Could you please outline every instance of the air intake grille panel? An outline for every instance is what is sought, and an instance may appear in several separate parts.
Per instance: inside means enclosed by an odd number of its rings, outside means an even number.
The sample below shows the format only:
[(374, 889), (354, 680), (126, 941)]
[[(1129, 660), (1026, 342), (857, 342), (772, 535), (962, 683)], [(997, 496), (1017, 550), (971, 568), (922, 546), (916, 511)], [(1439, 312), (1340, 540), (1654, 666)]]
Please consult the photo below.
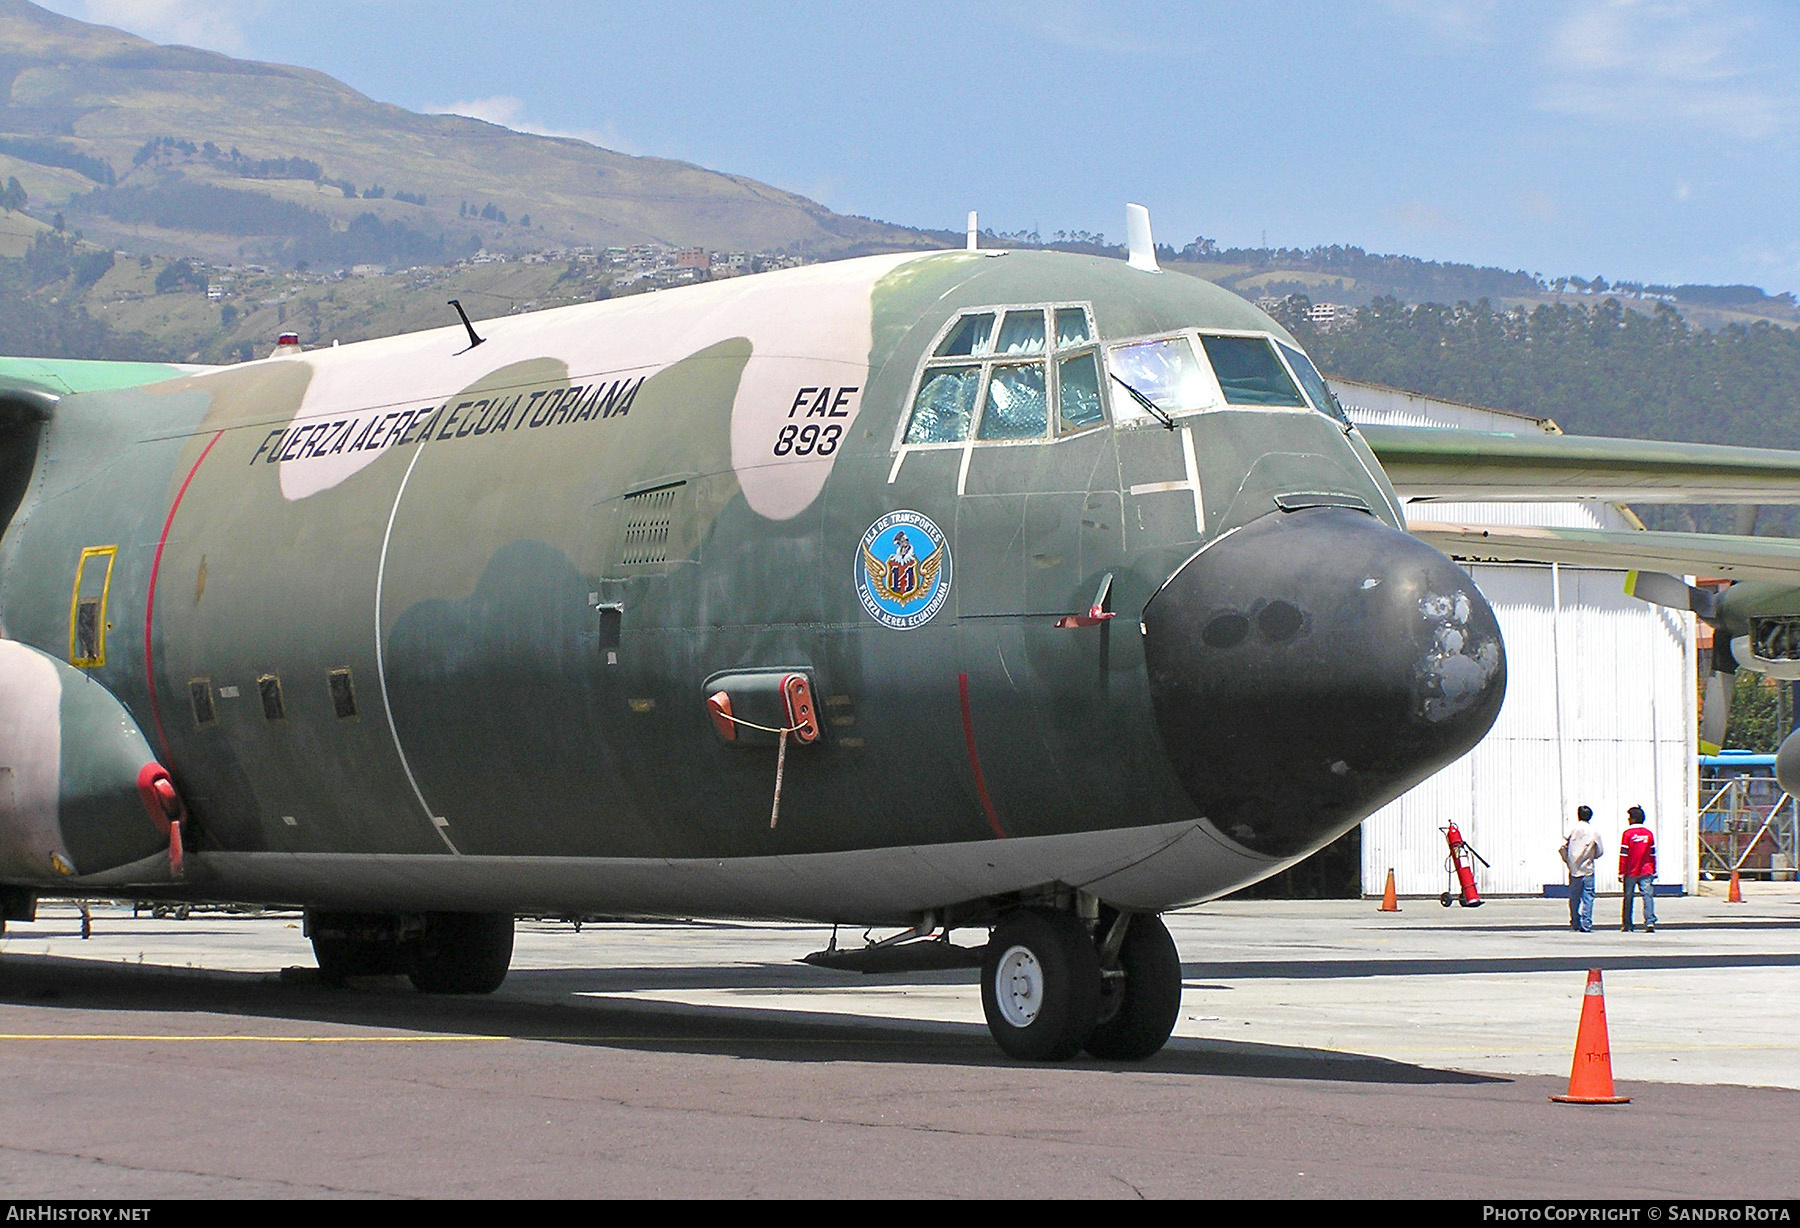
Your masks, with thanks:
[(623, 499), (619, 563), (626, 566), (653, 565), (667, 563), (674, 523), (685, 482), (632, 494)]

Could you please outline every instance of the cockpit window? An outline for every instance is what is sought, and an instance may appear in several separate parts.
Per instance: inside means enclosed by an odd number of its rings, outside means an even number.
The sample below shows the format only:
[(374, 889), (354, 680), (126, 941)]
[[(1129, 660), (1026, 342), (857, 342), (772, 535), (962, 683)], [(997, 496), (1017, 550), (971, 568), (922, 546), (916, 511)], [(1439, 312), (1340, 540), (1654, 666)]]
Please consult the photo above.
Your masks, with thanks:
[(1091, 338), (1086, 312), (1080, 308), (1060, 308), (1055, 312), (1057, 343), (1058, 348), (1067, 348), (1088, 342)]
[(979, 356), (988, 353), (987, 344), (995, 318), (994, 313), (984, 313), (964, 317), (939, 346), (935, 356)]
[[(990, 442), (1046, 440), (1104, 424), (1105, 406), (1090, 309), (1082, 305), (992, 308), (967, 313), (954, 321), (924, 364), (902, 445), (921, 445)], [(1055, 361), (1046, 360), (1053, 328)]]
[(1048, 399), (1044, 365), (1040, 363), (996, 365), (990, 377), (978, 435), (982, 440), (999, 440), (1038, 438), (1046, 435), (1048, 419)]
[[(1213, 402), (1213, 392), (1186, 338), (1171, 338), (1118, 346), (1108, 352), (1108, 365), (1112, 376), (1168, 414), (1187, 412), (1204, 408)], [(1125, 398), (1115, 397), (1115, 416), (1121, 420), (1135, 418), (1146, 419), (1152, 416), (1131, 398), (1129, 405)]]
[(1201, 339), (1226, 402), (1232, 405), (1303, 407), (1307, 404), (1283, 367), (1267, 339), (1259, 337), (1202, 335)]
[(960, 442), (967, 439), (981, 376), (981, 366), (956, 366), (931, 369), (926, 372), (918, 392), (906, 438), (907, 443), (916, 444)]
[(1104, 418), (1099, 386), (1097, 356), (1091, 351), (1060, 360), (1058, 364), (1059, 404), (1059, 433), (1067, 434), (1101, 424)]
[(1278, 341), (1277, 345), (1315, 408), (1348, 426), (1349, 422), (1340, 402), (1306, 355), (1293, 347)]
[(1041, 310), (1007, 312), (1001, 328), (995, 352), (1003, 356), (1034, 355), (1043, 353), (1045, 346), (1045, 313)]

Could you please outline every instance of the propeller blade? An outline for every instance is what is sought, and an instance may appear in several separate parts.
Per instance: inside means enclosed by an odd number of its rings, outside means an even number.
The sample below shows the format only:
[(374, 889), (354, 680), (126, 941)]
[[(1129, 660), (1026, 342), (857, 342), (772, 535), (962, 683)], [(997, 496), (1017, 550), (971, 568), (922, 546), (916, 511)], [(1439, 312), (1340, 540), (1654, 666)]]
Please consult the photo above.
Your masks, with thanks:
[(1700, 749), (1703, 754), (1717, 755), (1722, 747), (1729, 718), (1732, 696), (1735, 689), (1735, 674), (1713, 672), (1709, 676), (1706, 688), (1699, 734)]
[(1649, 603), (1675, 609), (1692, 611), (1705, 620), (1711, 621), (1716, 615), (1718, 599), (1717, 592), (1689, 585), (1677, 577), (1662, 573), (1634, 571), (1627, 573), (1624, 590), (1627, 595)]

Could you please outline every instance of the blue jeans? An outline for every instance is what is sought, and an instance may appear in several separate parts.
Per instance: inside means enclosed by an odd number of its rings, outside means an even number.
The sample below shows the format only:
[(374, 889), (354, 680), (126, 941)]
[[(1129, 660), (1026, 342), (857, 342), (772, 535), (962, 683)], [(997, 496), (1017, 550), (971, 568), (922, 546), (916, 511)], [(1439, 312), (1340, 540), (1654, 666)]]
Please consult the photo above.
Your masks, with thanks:
[(1622, 928), (1629, 932), (1633, 927), (1633, 904), (1634, 894), (1642, 894), (1645, 927), (1653, 928), (1656, 923), (1654, 900), (1654, 875), (1626, 876), (1623, 881), (1623, 901)]
[(1570, 928), (1585, 932), (1592, 932), (1592, 916), (1595, 897), (1595, 875), (1590, 874), (1583, 876), (1572, 876), (1569, 885)]

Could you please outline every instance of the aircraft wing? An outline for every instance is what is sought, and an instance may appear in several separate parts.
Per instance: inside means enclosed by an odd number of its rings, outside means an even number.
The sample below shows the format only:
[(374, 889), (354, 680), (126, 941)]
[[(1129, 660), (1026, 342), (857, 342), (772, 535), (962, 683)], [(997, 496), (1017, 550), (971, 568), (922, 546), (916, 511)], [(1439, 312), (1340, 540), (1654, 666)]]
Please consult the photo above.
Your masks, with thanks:
[(1418, 522), (1409, 524), (1409, 531), (1448, 555), (1471, 562), (1537, 562), (1793, 583), (1800, 579), (1800, 539), (1669, 532), (1536, 527), (1506, 527)]
[(40, 389), (58, 396), (84, 392), (129, 388), (217, 368), (200, 364), (59, 359), (0, 356), (0, 392), (15, 389)]
[(1402, 499), (1484, 502), (1594, 500), (1652, 503), (1800, 504), (1800, 451), (1549, 434), (1506, 434), (1457, 429), (1372, 425), (1358, 427)]

